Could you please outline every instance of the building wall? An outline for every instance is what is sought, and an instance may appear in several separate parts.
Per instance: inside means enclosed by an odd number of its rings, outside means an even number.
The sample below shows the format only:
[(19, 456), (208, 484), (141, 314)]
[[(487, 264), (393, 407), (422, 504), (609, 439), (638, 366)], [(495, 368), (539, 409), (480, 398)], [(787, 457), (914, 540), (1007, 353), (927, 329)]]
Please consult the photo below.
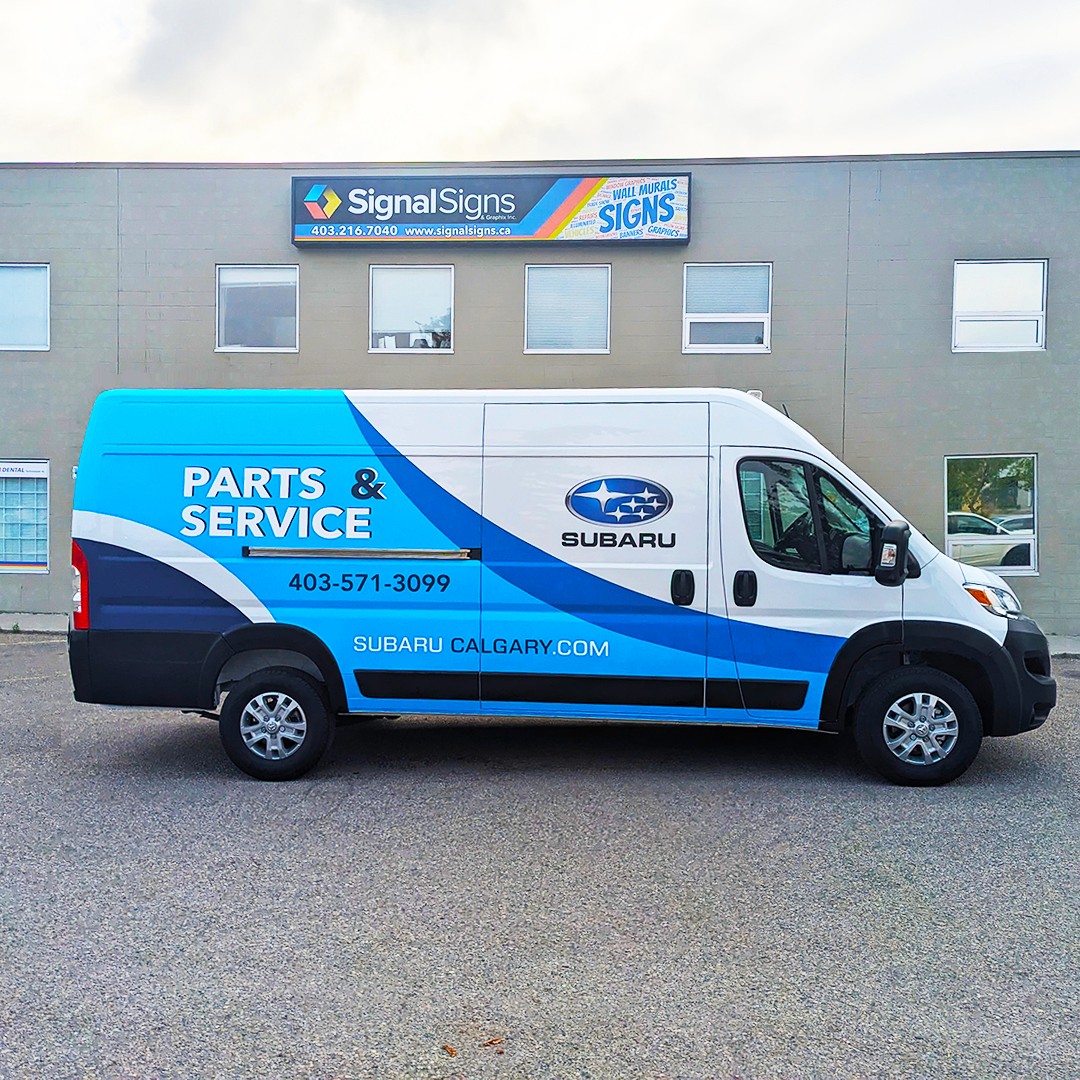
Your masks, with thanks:
[[(1038, 453), (1039, 576), (1009, 578), (1023, 603), (1049, 632), (1074, 633), (1080, 628), (1080, 586), (1076, 573), (1080, 541), (1071, 477), (1080, 463), (1080, 431), (1077, 424), (1077, 359), (1080, 352), (1080, 159), (1073, 157), (858, 162), (852, 166), (850, 296), (848, 308), (845, 460), (883, 492), (939, 546), (943, 540), (943, 457), (958, 454)], [(1010, 353), (955, 353), (951, 352), (952, 280), (954, 259), (1049, 259), (1046, 351)]]
[[(760, 388), (889, 497), (937, 544), (943, 541), (943, 458), (945, 454), (1033, 452), (1039, 455), (1040, 576), (1012, 579), (1023, 601), (1049, 631), (1080, 632), (1080, 583), (1074, 581), (1080, 538), (1072, 527), (1071, 476), (1080, 458), (1074, 367), (1080, 336), (1075, 298), (1080, 298), (1080, 159), (1067, 155), (784, 161), (602, 163), (604, 171), (692, 171), (691, 244), (682, 247), (458, 246), (296, 249), (290, 242), (289, 195), (291, 176), (372, 173), (371, 167), (121, 166), (0, 167), (0, 262), (48, 262), (51, 267), (52, 345), (48, 353), (0, 353), (0, 458), (48, 458), (52, 464), (50, 575), (0, 574), (0, 611), (67, 611), (70, 594), (68, 521), (73, 467), (93, 396), (111, 386), (527, 387), (728, 385)], [(952, 276), (954, 259), (1041, 258), (1050, 259), (1046, 352), (955, 355), (951, 350)], [(683, 355), (680, 348), (684, 262), (764, 261), (773, 263), (772, 351), (765, 355)], [(530, 262), (611, 263), (611, 355), (524, 355), (524, 266)], [(455, 265), (454, 352), (368, 353), (368, 274), (373, 262)], [(215, 264), (285, 263), (300, 266), (300, 352), (287, 354), (215, 353)], [(433, 166), (427, 169), (382, 167), (389, 174), (468, 172), (468, 166)]]
[(117, 174), (116, 169), (0, 169), (0, 262), (42, 262), (50, 264), (51, 316), (51, 349), (47, 352), (0, 352), (0, 459), (46, 459), (51, 462), (49, 574), (0, 573), (0, 612), (63, 612), (70, 609), (70, 510), (73, 490), (72, 475), (92, 401), (98, 392), (117, 385)]

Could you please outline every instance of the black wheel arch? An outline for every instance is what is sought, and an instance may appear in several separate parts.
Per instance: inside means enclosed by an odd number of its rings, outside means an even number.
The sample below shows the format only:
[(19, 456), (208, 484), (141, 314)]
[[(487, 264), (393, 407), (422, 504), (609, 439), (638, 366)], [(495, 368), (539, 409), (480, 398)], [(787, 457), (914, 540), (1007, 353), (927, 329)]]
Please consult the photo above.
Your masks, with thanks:
[(867, 687), (885, 672), (908, 664), (924, 664), (951, 675), (964, 685), (973, 696), (981, 714), (986, 735), (1012, 734), (1018, 729), (1016, 719), (1021, 711), (1021, 695), (1016, 671), (1012, 659), (1004, 648), (983, 632), (964, 625), (915, 620), (909, 621), (894, 620), (865, 627), (848, 639), (835, 658), (824, 688), (819, 723), (820, 730), (839, 731), (849, 726), (853, 707)]
[(346, 712), (347, 708), (345, 689), (339, 668), (330, 650), (316, 635), (300, 627), (278, 623), (257, 623), (238, 627), (222, 634), (210, 649), (204, 661), (200, 675), (200, 699), (211, 707), (216, 706), (217, 690), (220, 675), (230, 660), (246, 652), (260, 651), (275, 652), (281, 651), (299, 654), (310, 662), (325, 686), (332, 713)]

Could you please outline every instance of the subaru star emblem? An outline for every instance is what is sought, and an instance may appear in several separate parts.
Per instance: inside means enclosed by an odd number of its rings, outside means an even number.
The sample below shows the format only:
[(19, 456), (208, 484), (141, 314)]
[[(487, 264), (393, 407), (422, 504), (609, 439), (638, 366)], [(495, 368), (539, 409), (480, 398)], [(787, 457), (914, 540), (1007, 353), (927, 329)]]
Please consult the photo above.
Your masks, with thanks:
[(637, 525), (660, 518), (670, 510), (673, 500), (670, 492), (657, 482), (637, 477), (604, 477), (587, 480), (571, 489), (566, 496), (566, 507), (577, 517), (588, 522), (601, 525)]

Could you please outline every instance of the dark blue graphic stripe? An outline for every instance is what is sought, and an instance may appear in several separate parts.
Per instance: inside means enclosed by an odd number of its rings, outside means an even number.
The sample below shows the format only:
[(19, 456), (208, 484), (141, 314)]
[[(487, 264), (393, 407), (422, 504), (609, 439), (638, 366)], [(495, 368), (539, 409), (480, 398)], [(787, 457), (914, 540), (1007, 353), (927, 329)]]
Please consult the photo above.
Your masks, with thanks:
[(154, 559), (127, 549), (93, 540), (79, 539), (78, 543), (87, 560), (90, 598), (90, 626), (96, 630), (196, 631), (221, 632), (251, 622), (244, 613), (204, 585), (178, 570)]

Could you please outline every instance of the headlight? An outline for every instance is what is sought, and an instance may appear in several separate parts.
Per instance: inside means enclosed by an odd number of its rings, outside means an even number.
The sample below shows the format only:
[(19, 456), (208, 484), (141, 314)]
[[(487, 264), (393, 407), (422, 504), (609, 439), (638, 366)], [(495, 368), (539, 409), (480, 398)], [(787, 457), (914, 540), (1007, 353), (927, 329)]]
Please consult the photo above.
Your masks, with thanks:
[(1021, 606), (1019, 601), (1010, 590), (997, 587), (979, 584), (965, 583), (964, 588), (973, 598), (988, 610), (1003, 617), (1017, 617), (1021, 612)]

